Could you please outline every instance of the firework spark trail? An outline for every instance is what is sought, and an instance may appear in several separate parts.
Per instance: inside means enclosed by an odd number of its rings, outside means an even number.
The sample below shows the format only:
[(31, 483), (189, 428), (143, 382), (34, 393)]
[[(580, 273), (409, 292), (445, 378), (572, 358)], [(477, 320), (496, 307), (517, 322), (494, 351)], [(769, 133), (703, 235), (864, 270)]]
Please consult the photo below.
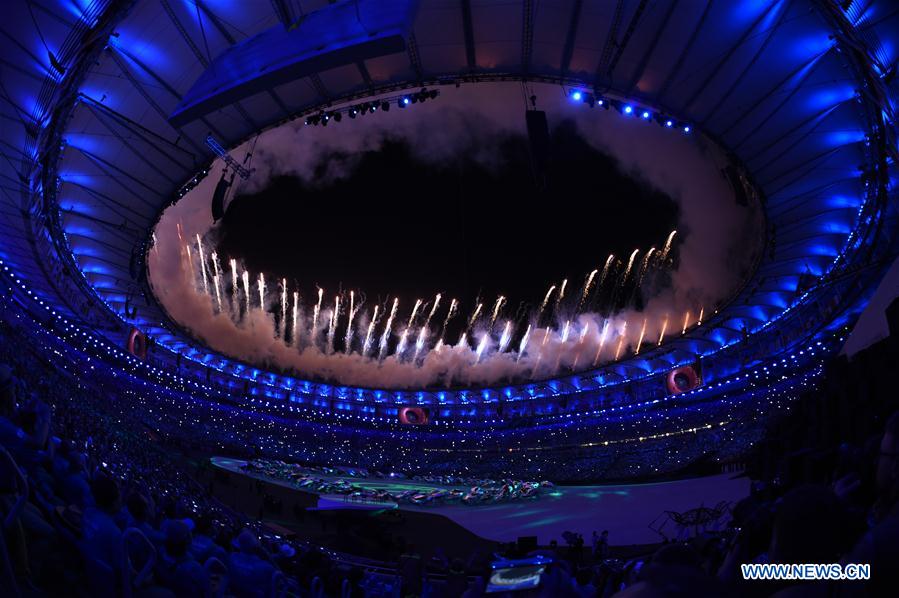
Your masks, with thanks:
[(415, 345), (415, 351), (413, 357), (413, 362), (416, 362), (421, 351), (424, 346), (428, 330), (426, 326), (422, 326), (419, 331), (419, 333)]
[(196, 236), (198, 246), (199, 256), (201, 268), (204, 287), (204, 292), (208, 294), (209, 292), (205, 261), (202, 242), (198, 233)]
[(589, 329), (589, 321), (581, 331), (578, 341), (577, 345), (578, 349), (576, 353), (574, 361), (571, 367), (572, 370), (576, 370), (581, 354), (583, 350), (583, 346), (584, 340)]
[(600, 277), (597, 283), (597, 287), (601, 287), (603, 283), (607, 277), (610, 267), (614, 259), (614, 254), (610, 254), (607, 259), (600, 275)]
[(298, 311), (298, 302), (299, 296), (298, 292), (294, 291), (293, 294), (292, 321), (291, 337), (293, 345), (296, 346), (298, 345), (297, 331)]
[(442, 347), (444, 342), (444, 338), (447, 327), (448, 324), (457, 311), (458, 302), (454, 297), (451, 302), (446, 316), (441, 327), (440, 336), (435, 346), (435, 350), (439, 351)]
[[(561, 344), (565, 344), (568, 340), (569, 334), (570, 334), (571, 322), (570, 320), (566, 320), (562, 333), (561, 338)], [(554, 372), (558, 371), (561, 363), (562, 353), (561, 347), (553, 370)]]
[(265, 310), (265, 306), (264, 301), (266, 285), (265, 282), (264, 274), (260, 272), (257, 283), (260, 301), (260, 309)]
[(625, 270), (621, 280), (622, 287), (626, 282), (632, 268), (635, 258), (639, 251), (639, 249), (635, 249), (630, 256)]
[(478, 304), (468, 321), (465, 329), (460, 337), (459, 343), (460, 345), (467, 341), (467, 335), (474, 323), (477, 319), (483, 307), (483, 303), (478, 303)]
[(345, 354), (349, 354), (351, 349), (353, 333), (352, 325), (356, 312), (358, 308), (354, 306), (354, 291), (350, 290), (350, 302), (347, 326), (344, 339), (345, 347)]
[(394, 353), (398, 359), (401, 359), (404, 352), (405, 352), (408, 336), (409, 328), (404, 328), (400, 335), (400, 339), (398, 343), (397, 347)]
[(688, 309), (685, 313), (683, 323), (682, 334), (685, 334), (687, 329), (690, 312)]
[(211, 251), (211, 259), (213, 263), (213, 274), (218, 274), (220, 270), (219, 265), (218, 259), (217, 252), (213, 251), (212, 253)]
[(424, 323), (420, 328), (415, 345), (415, 351), (413, 357), (413, 362), (417, 362), (420, 353), (424, 346), (428, 333), (428, 329), (430, 322), (439, 306), (441, 298), (441, 294), (439, 292), (435, 297), (434, 303), (429, 312)]
[(176, 225), (176, 229), (179, 241), (183, 246), (184, 241), (182, 233), (183, 231), (183, 227), (181, 222), (179, 221)]
[(250, 295), (249, 278), (249, 274), (247, 270), (244, 270), (242, 274), (242, 281), (244, 290), (244, 294), (246, 302), (246, 313), (248, 316), (250, 309)]
[(667, 259), (672, 245), (672, 242), (677, 232), (675, 229), (669, 235), (664, 246), (663, 250), (662, 250), (660, 259), (663, 263)]
[(643, 280), (648, 269), (650, 260), (652, 255), (655, 251), (655, 247), (650, 247), (649, 251), (647, 252), (642, 261), (635, 289), (641, 287)]
[(647, 323), (648, 318), (644, 318), (644, 319), (636, 348), (635, 355), (639, 355), (639, 354), (644, 337), (646, 329)]
[(193, 262), (191, 249), (189, 244), (185, 244), (185, 247), (187, 255), (190, 270), (193, 281), (195, 281), (195, 274)]
[(593, 362), (593, 367), (597, 366), (599, 362), (602, 350), (605, 344), (607, 338), (607, 334), (609, 326), (609, 320), (605, 318), (604, 322), (600, 337), (599, 345), (596, 352)]
[(698, 320), (696, 325), (699, 326), (702, 324), (703, 317), (704, 313), (704, 309), (702, 306), (700, 309)]
[(667, 313), (664, 318), (662, 327), (658, 342), (658, 346), (662, 344), (667, 329), (669, 318)]
[(502, 307), (506, 300), (504, 296), (500, 295), (497, 299), (492, 312), (489, 328), (492, 329)]
[(231, 271), (232, 281), (231, 301), (232, 309), (239, 312), (239, 283), (236, 260), (232, 258), (229, 262)]
[(407, 323), (406, 328), (411, 327), (413, 323), (418, 311), (422, 304), (422, 299), (417, 299), (414, 306), (413, 310)]
[(582, 293), (578, 303), (576, 311), (580, 312), (590, 291), (594, 278), (598, 271), (599, 270), (594, 269), (588, 276), (584, 285)]
[(379, 360), (383, 358), (386, 352), (390, 335), (392, 323), (396, 313), (398, 304), (398, 298), (395, 298), (382, 335), (379, 344)]
[(555, 319), (558, 315), (559, 310), (561, 303), (564, 298), (567, 284), (568, 280), (564, 279), (559, 289), (559, 293), (557, 295), (553, 310), (553, 318)]
[(539, 326), (540, 319), (545, 308), (549, 300), (551, 295), (555, 289), (555, 285), (552, 285), (548, 290), (540, 307), (537, 313), (535, 325)]
[(313, 317), (311, 330), (311, 334), (313, 345), (315, 344), (316, 331), (317, 327), (318, 318), (321, 311), (321, 307), (323, 296), (323, 289), (320, 287), (318, 287), (318, 298), (317, 303), (313, 310)]
[(286, 324), (287, 300), (288, 294), (287, 287), (286, 278), (282, 278), (282, 282), (281, 307), (281, 321), (282, 335), (286, 340)]
[(622, 329), (617, 346), (615, 354), (615, 362), (619, 359), (623, 344), (626, 335), (627, 327), (627, 321), (625, 321), (622, 327)]
[(428, 315), (423, 327), (427, 327), (437, 310), (441, 300), (441, 293), (436, 294), (434, 303)]
[(412, 312), (406, 326), (403, 331), (395, 353), (400, 358), (405, 351), (409, 333), (418, 311), (422, 304), (422, 299), (417, 299)]
[(539, 367), (540, 362), (542, 358), (543, 353), (543, 349), (547, 342), (550, 333), (550, 329), (548, 326), (545, 330), (538, 352), (533, 369), (532, 370), (532, 374), (536, 373)]
[(216, 299), (218, 307), (219, 312), (223, 311), (222, 310), (221, 295), (219, 285), (219, 278), (218, 274), (213, 275), (213, 279), (215, 290)]
[(527, 346), (528, 341), (530, 336), (531, 329), (531, 325), (529, 324), (520, 342), (517, 356), (516, 361), (520, 361), (521, 358)]
[(327, 338), (327, 354), (333, 353), (334, 349), (334, 339), (337, 323), (339, 317), (340, 301), (340, 296), (336, 294), (334, 309), (330, 317)]
[(364, 358), (367, 355), (370, 349), (372, 338), (372, 334), (377, 322), (379, 306), (377, 304), (374, 308), (372, 318), (367, 329), (367, 332), (363, 343), (362, 354)]
[(489, 340), (489, 332), (484, 332), (478, 345), (476, 352), (476, 363), (479, 363), (486, 348)]
[(564, 325), (561, 340), (562, 344), (563, 343), (567, 342), (570, 332), (570, 329), (571, 321), (567, 320)]
[(222, 277), (220, 271), (218, 259), (216, 252), (212, 252), (211, 256), (213, 264), (213, 283), (215, 290), (216, 300), (219, 312), (222, 312), (221, 290), (221, 286), (220, 282)]
[(512, 320), (507, 320), (501, 335), (499, 345), (498, 352), (501, 353), (505, 352), (505, 351), (508, 346), (512, 336)]

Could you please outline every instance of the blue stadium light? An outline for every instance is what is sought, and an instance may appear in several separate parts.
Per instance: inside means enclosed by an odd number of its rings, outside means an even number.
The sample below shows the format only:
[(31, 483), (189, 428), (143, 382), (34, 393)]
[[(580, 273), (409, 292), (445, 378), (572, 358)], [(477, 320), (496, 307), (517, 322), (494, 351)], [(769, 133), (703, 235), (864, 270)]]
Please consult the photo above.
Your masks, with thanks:
[(685, 125), (683, 128), (684, 133), (688, 134), (691, 132), (691, 128), (689, 125)]
[(643, 119), (648, 120), (651, 118), (651, 113), (648, 111), (643, 111), (641, 116), (642, 116)]
[(571, 93), (571, 98), (575, 101), (581, 101), (583, 97), (582, 91), (576, 90)]
[(623, 110), (625, 114), (631, 114), (633, 111), (633, 107), (629, 105), (626, 105)]
[(665, 126), (669, 128), (673, 127), (673, 121), (669, 119), (665, 121)]
[(411, 98), (407, 96), (403, 96), (398, 102), (398, 106), (402, 108), (410, 104), (411, 102)]

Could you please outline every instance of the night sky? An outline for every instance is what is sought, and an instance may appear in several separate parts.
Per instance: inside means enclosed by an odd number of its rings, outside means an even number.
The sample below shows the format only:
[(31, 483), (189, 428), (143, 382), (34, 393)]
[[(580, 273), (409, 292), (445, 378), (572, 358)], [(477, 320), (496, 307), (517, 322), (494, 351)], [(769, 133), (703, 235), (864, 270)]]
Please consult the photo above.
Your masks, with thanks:
[[(289, 279), (309, 298), (318, 284), (331, 293), (339, 289), (363, 291), (369, 300), (382, 301), (397, 295), (407, 305), (419, 297), (428, 298), (439, 292), (471, 306), (479, 294), (489, 303), (499, 294), (506, 295), (512, 308), (520, 302), (539, 303), (549, 285), (568, 277), (576, 289), (592, 269), (601, 267), (610, 251), (624, 256), (638, 247), (661, 246), (669, 232), (677, 227), (678, 207), (671, 198), (619, 170), (615, 160), (593, 148), (579, 136), (574, 124), (566, 121), (551, 132), (552, 158), (546, 190), (538, 191), (531, 170), (527, 139), (518, 135), (495, 140), (499, 164), (485, 166), (471, 156), (488, 148), (470, 148), (451, 161), (438, 164), (419, 161), (402, 141), (387, 142), (378, 150), (354, 157), (358, 164), (350, 176), (324, 185), (309, 185), (294, 177), (279, 177), (260, 193), (235, 197), (229, 206), (221, 228), (220, 253), (243, 259), (251, 271)], [(346, 161), (351, 157), (331, 154), (324, 161)]]

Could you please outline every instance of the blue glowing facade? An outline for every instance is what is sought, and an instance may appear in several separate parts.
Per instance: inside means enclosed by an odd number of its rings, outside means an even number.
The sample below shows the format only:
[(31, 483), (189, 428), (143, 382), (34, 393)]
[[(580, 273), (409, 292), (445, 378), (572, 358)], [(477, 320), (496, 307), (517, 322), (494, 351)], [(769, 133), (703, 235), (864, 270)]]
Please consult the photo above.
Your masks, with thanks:
[[(421, 0), (403, 50), (329, 67), (236, 100), (191, 122), (168, 120), (215, 57), (252, 36), (293, 19), (259, 3), (85, 0), (50, 0), (43, 5), (15, 2), (6, 19), (16, 33), (3, 39), (4, 109), (0, 252), (3, 278), (22, 306), (109, 365), (178, 392), (312, 422), (327, 418), (368, 429), (392, 428), (403, 405), (426, 405), (433, 421), (427, 432), (430, 450), (457, 450), (451, 439), (473, 428), (499, 438), (523, 427), (536, 430), (582, 426), (592, 437), (571, 443), (620, 442), (725, 425), (721, 406), (757, 401), (814, 374), (823, 355), (834, 353), (896, 252), (897, 144), (895, 121), (899, 16), (887, 0), (838, 4), (818, 0), (712, 3), (665, 0), (644, 14), (636, 0), (626, 3), (620, 32), (615, 30), (611, 3), (595, 1), (473, 7)], [(614, 106), (624, 118), (643, 118), (686, 134), (703, 135), (729, 150), (746, 168), (762, 198), (766, 217), (764, 254), (738, 293), (699, 327), (650, 350), (593, 371), (540, 382), (492, 388), (406, 391), (353, 388), (304, 380), (236, 362), (207, 349), (171, 323), (147, 288), (144, 259), (159, 212), (206, 172), (214, 155), (203, 141), (210, 132), (228, 148), (263, 129), (337, 104), (414, 88), (519, 78), (564, 84), (572, 100)], [(677, 396), (666, 391), (665, 376), (676, 367), (701, 363), (703, 386)], [(124, 354), (125, 339), (134, 326), (156, 341), (150, 364)], [(642, 433), (642, 421), (682, 422)]]

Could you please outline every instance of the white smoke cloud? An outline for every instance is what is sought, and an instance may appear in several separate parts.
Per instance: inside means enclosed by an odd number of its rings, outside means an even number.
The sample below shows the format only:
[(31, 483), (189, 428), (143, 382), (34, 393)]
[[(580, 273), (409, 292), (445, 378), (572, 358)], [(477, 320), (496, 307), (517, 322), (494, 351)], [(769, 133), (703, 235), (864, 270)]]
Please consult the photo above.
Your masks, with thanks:
[[(602, 362), (635, 350), (643, 330), (643, 350), (657, 343), (664, 325), (668, 335), (680, 334), (685, 313), (690, 309), (690, 324), (695, 323), (700, 305), (709, 313), (737, 284), (750, 256), (740, 250), (759, 245), (751, 241), (758, 214), (737, 205), (728, 183), (719, 172), (725, 161), (719, 151), (699, 135), (689, 135), (569, 101), (558, 86), (536, 85), (540, 108), (546, 110), (551, 127), (566, 118), (575, 121), (582, 136), (597, 148), (617, 159), (625, 170), (672, 197), (680, 205), (679, 262), (670, 285), (650, 298), (642, 311), (625, 310), (606, 321), (600, 314), (580, 314), (572, 321), (567, 339), (563, 342), (563, 321), (552, 328), (531, 329), (524, 352), (495, 352), (505, 320), (499, 319), (480, 359), (476, 352), (486, 330), (475, 328), (469, 334), (469, 345), (458, 346), (455, 339), (446, 339), (442, 349), (422, 352), (423, 360), (410, 361), (418, 330), (411, 331), (406, 361), (393, 356), (377, 361), (378, 345), (390, 306), (381, 306), (370, 356), (329, 352), (323, 339), (333, 308), (333, 294), (326, 295), (318, 322), (318, 347), (301, 338), (298, 346), (290, 346), (281, 339), (274, 319), (260, 309), (251, 309), (243, 319), (231, 316), (230, 295), (222, 296), (227, 308), (217, 314), (215, 293), (205, 294), (188, 264), (183, 240), (215, 234), (208, 205), (223, 165), (218, 161), (197, 188), (163, 214), (156, 231), (157, 245), (150, 253), (150, 278), (156, 295), (174, 319), (215, 350), (247, 362), (351, 385), (394, 388), (498, 384), (512, 379), (549, 377), (576, 364), (578, 369), (590, 368), (600, 347)], [(306, 127), (299, 120), (261, 134), (254, 148), (252, 165), (256, 170), (241, 191), (250, 193), (262, 189), (274, 176), (295, 175), (312, 185), (351, 175), (360, 153), (378, 149), (387, 139), (403, 139), (420, 161), (441, 162), (467, 151), (486, 166), (502, 159), (491, 141), (508, 134), (526, 134), (519, 85), (496, 83), (442, 89), (439, 100), (323, 127)], [(577, 217), (577, 229), (592, 221), (594, 234), (601, 235), (604, 226), (640, 226), (636, 223), (606, 223), (591, 200)], [(365, 305), (355, 319), (355, 344), (360, 345), (370, 320), (372, 305)], [(308, 332), (316, 297), (303, 297), (298, 328)], [(394, 335), (402, 332), (411, 306), (405, 306), (391, 328)], [(443, 317), (437, 316), (429, 328), (429, 346), (433, 348)], [(275, 281), (268, 281), (268, 302), (278, 304), (280, 292)], [(325, 173), (314, 172), (324, 156), (344, 156), (330, 161)], [(627, 201), (602, 196), (601, 180), (596, 182), (596, 201)], [(343, 338), (348, 319), (344, 310), (335, 337)], [(580, 292), (581, 281), (571, 281), (567, 294)], [(251, 280), (251, 303), (258, 308), (255, 281)], [(227, 260), (223, 260), (223, 279), (231, 281)], [(231, 152), (241, 158), (250, 144)]]

